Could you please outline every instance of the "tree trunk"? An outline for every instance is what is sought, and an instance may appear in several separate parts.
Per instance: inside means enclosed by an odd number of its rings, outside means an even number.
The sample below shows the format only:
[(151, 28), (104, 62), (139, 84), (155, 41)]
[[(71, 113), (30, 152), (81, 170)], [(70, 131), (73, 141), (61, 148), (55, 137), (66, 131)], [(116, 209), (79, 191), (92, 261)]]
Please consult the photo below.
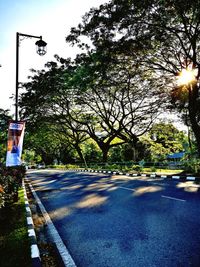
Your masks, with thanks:
[(108, 158), (108, 152), (110, 148), (110, 145), (106, 143), (102, 142), (104, 141), (101, 141), (97, 142), (97, 143), (102, 152), (102, 160), (104, 163), (107, 162)]
[(200, 128), (196, 121), (192, 123), (192, 128), (196, 141), (197, 145), (197, 149), (198, 157), (200, 157)]
[(192, 85), (189, 89), (189, 108), (188, 106), (189, 111), (189, 115), (191, 126), (192, 129), (197, 143), (197, 151), (199, 158), (200, 156), (200, 127), (198, 123), (198, 106), (199, 104), (197, 100), (198, 98), (198, 89), (199, 89), (197, 85), (193, 86)]
[(110, 149), (105, 149), (105, 147), (103, 151), (102, 149), (102, 155), (103, 153), (102, 160), (103, 162), (107, 162), (108, 158), (108, 150)]
[(77, 144), (74, 145), (74, 146), (78, 154), (81, 161), (84, 162), (86, 168), (87, 168), (87, 164), (84, 157), (81, 149), (79, 145)]

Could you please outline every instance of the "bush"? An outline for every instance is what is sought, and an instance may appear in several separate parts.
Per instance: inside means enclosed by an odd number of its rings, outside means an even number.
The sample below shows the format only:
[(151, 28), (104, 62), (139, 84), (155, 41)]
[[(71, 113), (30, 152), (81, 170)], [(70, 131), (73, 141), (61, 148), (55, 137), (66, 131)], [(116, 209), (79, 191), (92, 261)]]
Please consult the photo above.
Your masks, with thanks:
[(81, 167), (78, 165), (72, 164), (68, 164), (66, 165), (51, 165), (47, 166), (50, 168), (59, 169), (67, 170), (65, 169), (78, 169)]
[(134, 165), (133, 164), (132, 169), (138, 172), (142, 172), (143, 171), (143, 167), (139, 165)]
[(151, 172), (156, 172), (157, 170), (158, 169), (154, 166), (151, 166), (150, 168)]
[(22, 178), (25, 176), (26, 170), (24, 166), (18, 166), (14, 167), (4, 167), (0, 169), (0, 208), (18, 200), (18, 190), (19, 188), (22, 184)]
[(200, 174), (200, 161), (199, 159), (195, 159), (191, 161), (188, 161), (184, 162), (185, 171), (188, 172), (194, 173), (196, 174)]
[(78, 165), (72, 164), (69, 164), (65, 165), (65, 168), (68, 169), (78, 169), (81, 167)]
[(114, 171), (118, 171), (119, 169), (119, 165), (115, 164), (106, 164), (105, 167), (106, 170)]
[(0, 185), (0, 210), (2, 206), (3, 207), (5, 204), (5, 192), (2, 185)]

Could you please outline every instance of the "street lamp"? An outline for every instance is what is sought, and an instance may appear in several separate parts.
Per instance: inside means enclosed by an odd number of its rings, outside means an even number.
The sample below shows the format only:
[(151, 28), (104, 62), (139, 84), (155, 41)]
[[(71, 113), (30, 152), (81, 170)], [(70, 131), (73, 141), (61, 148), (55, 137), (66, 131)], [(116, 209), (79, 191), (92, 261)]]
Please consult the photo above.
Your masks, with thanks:
[(16, 34), (16, 86), (15, 103), (15, 120), (18, 121), (18, 88), (19, 84), (18, 80), (19, 72), (19, 44), (22, 39), (20, 41), (20, 37), (25, 38), (33, 38), (40, 39), (35, 43), (36, 45), (36, 52), (41, 56), (46, 54), (46, 47), (47, 43), (46, 42), (42, 40), (42, 36), (36, 36), (27, 34), (23, 34), (18, 32)]

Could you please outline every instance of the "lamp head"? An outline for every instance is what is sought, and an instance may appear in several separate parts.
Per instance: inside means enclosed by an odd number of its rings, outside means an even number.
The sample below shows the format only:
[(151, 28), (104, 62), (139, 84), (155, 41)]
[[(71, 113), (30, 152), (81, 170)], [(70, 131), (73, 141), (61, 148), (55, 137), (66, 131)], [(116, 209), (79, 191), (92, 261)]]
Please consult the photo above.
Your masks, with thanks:
[(42, 40), (42, 38), (39, 39), (41, 40), (39, 40), (35, 43), (36, 45), (36, 49), (37, 53), (41, 56), (46, 54), (46, 49), (47, 43), (46, 42)]

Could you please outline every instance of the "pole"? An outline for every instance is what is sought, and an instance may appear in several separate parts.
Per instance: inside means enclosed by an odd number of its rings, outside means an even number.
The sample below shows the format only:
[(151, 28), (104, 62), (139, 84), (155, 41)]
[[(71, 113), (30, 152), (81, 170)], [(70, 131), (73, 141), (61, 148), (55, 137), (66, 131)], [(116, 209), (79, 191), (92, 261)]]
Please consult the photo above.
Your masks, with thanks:
[(16, 36), (16, 87), (15, 102), (15, 120), (18, 121), (18, 83), (19, 67), (19, 34), (17, 31)]
[(20, 36), (26, 37), (29, 38), (33, 38), (42, 39), (42, 36), (37, 36), (26, 34), (21, 33), (17, 32), (16, 35), (16, 84), (15, 101), (15, 120), (18, 121), (18, 95), (19, 83), (18, 79), (19, 73), (19, 40)]

